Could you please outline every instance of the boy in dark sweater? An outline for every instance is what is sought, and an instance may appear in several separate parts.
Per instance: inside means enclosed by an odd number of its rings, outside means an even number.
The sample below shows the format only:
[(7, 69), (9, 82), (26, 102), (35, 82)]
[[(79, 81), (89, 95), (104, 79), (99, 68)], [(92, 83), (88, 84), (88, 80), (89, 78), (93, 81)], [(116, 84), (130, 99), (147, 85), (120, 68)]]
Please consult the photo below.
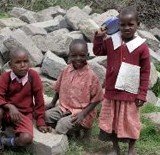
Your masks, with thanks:
[[(44, 132), (44, 133), (50, 131), (50, 128), (45, 125), (44, 116), (44, 107), (43, 90), (41, 81), (39, 75), (33, 70), (28, 68), (30, 67), (28, 55), (22, 49), (17, 49), (17, 50), (10, 52), (10, 61), (9, 63), (12, 70), (8, 72), (3, 73), (0, 77), (0, 129), (2, 129), (2, 120), (8, 125), (14, 127), (15, 131), (15, 137), (6, 138), (1, 136), (0, 140), (1, 148), (5, 145), (10, 146), (24, 146), (28, 144), (32, 143), (33, 137), (33, 111), (35, 114), (36, 124), (39, 131)], [(34, 96), (34, 102), (32, 101)]]

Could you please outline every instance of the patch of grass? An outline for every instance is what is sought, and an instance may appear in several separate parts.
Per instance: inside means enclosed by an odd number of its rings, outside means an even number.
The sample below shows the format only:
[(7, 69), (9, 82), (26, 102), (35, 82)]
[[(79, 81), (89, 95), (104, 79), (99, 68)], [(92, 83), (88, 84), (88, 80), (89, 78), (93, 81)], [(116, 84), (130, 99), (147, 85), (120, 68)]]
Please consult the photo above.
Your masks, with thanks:
[(160, 112), (160, 107), (155, 106), (154, 104), (148, 103), (141, 108), (141, 112), (142, 114), (145, 113)]
[(10, 16), (8, 14), (4, 12), (0, 12), (0, 18), (8, 18)]

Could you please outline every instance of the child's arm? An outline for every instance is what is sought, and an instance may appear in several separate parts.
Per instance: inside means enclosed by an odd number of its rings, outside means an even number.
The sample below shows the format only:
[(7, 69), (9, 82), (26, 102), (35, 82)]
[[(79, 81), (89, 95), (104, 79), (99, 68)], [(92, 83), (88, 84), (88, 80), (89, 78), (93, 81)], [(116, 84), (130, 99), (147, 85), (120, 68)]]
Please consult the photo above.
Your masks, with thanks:
[(72, 123), (75, 124), (80, 124), (83, 119), (95, 108), (100, 101), (99, 101), (92, 103), (88, 104), (88, 106), (79, 113), (77, 115), (73, 115), (72, 118)]
[(74, 115), (72, 119), (73, 119), (72, 122), (76, 124), (80, 124), (83, 119), (96, 107), (98, 103), (103, 100), (103, 92), (101, 84), (99, 80), (96, 75), (94, 75), (92, 80), (92, 84), (90, 90), (90, 102), (84, 109), (83, 108), (81, 112), (76, 115)]
[(101, 29), (99, 29), (95, 34), (93, 44), (93, 51), (95, 55), (99, 56), (103, 56), (107, 55), (107, 50), (105, 46), (104, 38), (106, 37), (106, 31), (101, 31)]
[(47, 110), (51, 109), (51, 108), (55, 107), (56, 103), (59, 98), (59, 94), (60, 93), (56, 92), (50, 104), (46, 105), (45, 108)]
[(144, 105), (142, 104), (146, 101), (146, 97), (148, 89), (149, 83), (150, 67), (150, 59), (149, 50), (146, 44), (144, 44), (143, 47), (143, 51), (140, 56), (140, 68), (141, 66), (140, 73), (140, 84), (139, 91), (136, 101), (136, 105), (139, 106)]

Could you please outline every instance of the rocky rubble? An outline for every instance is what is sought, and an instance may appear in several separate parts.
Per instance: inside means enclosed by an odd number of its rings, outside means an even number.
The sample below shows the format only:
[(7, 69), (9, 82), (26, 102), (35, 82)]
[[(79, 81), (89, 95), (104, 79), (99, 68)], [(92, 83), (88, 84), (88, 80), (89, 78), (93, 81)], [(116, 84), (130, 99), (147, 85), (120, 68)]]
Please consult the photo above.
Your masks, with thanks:
[[(57, 79), (58, 76), (67, 64), (67, 57), (69, 50), (69, 45), (73, 39), (83, 39), (87, 42), (89, 51), (89, 59), (88, 63), (101, 80), (102, 86), (104, 86), (105, 80), (106, 65), (107, 61), (107, 57), (95, 57), (92, 50), (93, 44), (93, 36), (95, 31), (108, 17), (113, 16), (117, 16), (118, 12), (112, 9), (107, 11), (102, 14), (91, 13), (92, 9), (88, 6), (82, 9), (78, 8), (77, 6), (73, 7), (68, 10), (64, 10), (59, 6), (54, 7), (50, 7), (44, 10), (37, 12), (30, 11), (23, 8), (14, 7), (10, 13), (11, 17), (12, 18), (0, 19), (0, 69), (4, 70), (8, 69), (7, 63), (8, 61), (8, 53), (16, 47), (21, 47), (28, 53), (31, 60), (32, 67), (38, 71), (41, 77), (43, 84), (48, 88), (45, 92), (52, 90), (52, 81)], [(152, 91), (153, 86), (157, 82), (158, 76), (154, 63), (160, 63), (160, 45), (159, 34), (160, 30), (156, 28), (149, 30), (142, 29), (138, 30), (138, 35), (144, 37), (150, 48), (150, 53), (152, 62), (151, 67), (150, 85), (147, 98), (149, 103), (150, 102), (158, 106), (159, 100)], [(36, 138), (39, 134), (36, 130), (35, 135), (37, 143), (38, 146), (44, 146), (44, 144), (41, 140)], [(46, 146), (53, 155), (58, 154), (53, 151), (53, 146)], [(59, 153), (63, 154), (65, 150), (58, 149)], [(65, 147), (63, 148), (67, 148), (68, 143), (64, 143)], [(62, 143), (64, 137), (60, 137)], [(55, 145), (62, 146), (59, 143)], [(41, 155), (40, 153), (37, 154)]]

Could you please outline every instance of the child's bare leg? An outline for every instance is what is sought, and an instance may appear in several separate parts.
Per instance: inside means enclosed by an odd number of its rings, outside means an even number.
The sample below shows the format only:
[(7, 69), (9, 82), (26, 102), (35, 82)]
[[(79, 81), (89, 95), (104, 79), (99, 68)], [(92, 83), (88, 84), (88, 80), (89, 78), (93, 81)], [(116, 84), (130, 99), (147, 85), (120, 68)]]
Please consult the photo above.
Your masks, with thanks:
[(136, 141), (137, 140), (131, 139), (130, 138), (129, 144), (128, 155), (136, 155), (135, 145)]

